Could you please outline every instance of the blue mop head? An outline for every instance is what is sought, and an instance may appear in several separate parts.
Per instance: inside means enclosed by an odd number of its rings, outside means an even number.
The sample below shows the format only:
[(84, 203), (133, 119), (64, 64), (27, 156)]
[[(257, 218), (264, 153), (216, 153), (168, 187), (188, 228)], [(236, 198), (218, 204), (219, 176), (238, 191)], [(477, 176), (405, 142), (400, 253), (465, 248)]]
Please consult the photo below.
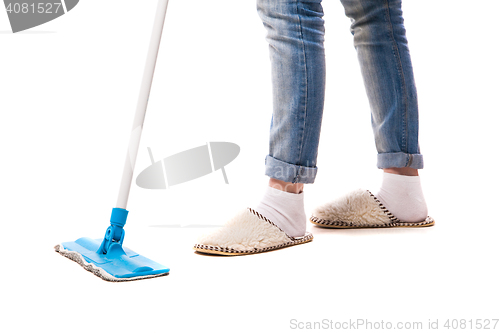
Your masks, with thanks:
[(106, 281), (115, 282), (129, 281), (159, 277), (164, 276), (169, 274), (170, 269), (134, 252), (127, 248), (123, 247), (124, 232), (123, 228), (127, 217), (128, 211), (120, 208), (114, 208), (112, 213), (111, 222), (111, 226), (106, 230), (105, 239), (92, 239), (85, 237), (79, 239), (73, 242), (66, 242), (55, 246), (55, 251), (64, 256), (76, 262), (85, 269)]

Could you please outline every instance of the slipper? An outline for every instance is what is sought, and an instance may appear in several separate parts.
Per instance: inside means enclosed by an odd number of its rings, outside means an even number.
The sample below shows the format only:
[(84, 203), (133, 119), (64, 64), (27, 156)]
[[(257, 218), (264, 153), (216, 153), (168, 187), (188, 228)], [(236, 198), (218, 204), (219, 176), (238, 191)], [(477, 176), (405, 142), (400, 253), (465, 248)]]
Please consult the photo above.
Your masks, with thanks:
[(313, 239), (312, 233), (307, 232), (303, 237), (292, 237), (287, 234), (271, 221), (251, 208), (247, 208), (239, 213), (229, 221), (223, 227), (208, 235), (201, 237), (197, 244), (194, 245), (194, 250), (203, 253), (225, 255), (243, 255), (260, 253), (309, 242)]
[(352, 192), (341, 198), (321, 206), (315, 209), (309, 221), (321, 227), (332, 228), (343, 228), (347, 229), (358, 228), (377, 228), (400, 227), (426, 227), (435, 225), (434, 219), (428, 216), (426, 219), (420, 222), (407, 222), (401, 221), (397, 218), (369, 191), (360, 189)]

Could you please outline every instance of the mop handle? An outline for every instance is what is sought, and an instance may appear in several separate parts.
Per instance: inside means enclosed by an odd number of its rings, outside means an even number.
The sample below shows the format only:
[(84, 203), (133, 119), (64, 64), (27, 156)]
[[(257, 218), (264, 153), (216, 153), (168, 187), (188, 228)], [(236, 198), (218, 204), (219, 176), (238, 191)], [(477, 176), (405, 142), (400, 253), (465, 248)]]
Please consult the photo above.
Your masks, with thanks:
[(133, 173), (138, 152), (141, 135), (151, 88), (154, 74), (157, 57), (160, 45), (161, 38), (168, 4), (168, 0), (159, 0), (158, 2), (155, 20), (145, 67), (142, 80), (136, 111), (129, 142), (127, 155), (125, 161), (118, 198), (116, 206), (118, 208), (126, 209), (130, 190), (133, 177)]

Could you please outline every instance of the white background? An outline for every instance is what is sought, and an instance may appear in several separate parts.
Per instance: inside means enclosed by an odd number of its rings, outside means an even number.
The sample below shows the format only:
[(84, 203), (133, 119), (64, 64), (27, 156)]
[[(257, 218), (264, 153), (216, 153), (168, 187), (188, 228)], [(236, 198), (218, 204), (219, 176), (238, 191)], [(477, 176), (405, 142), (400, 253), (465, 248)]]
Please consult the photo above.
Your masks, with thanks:
[[(231, 141), (242, 147), (239, 157), (225, 168), (230, 182), (226, 185), (220, 172), (162, 191), (145, 190), (133, 185), (129, 199), (125, 246), (172, 268), (168, 277), (128, 283), (108, 284), (53, 251), (53, 245), (85, 236), (102, 238), (115, 203), (157, 1), (86, 0), (58, 20), (12, 35), (6, 12), (0, 10), (0, 115), (1, 299), (0, 326), (4, 332), (50, 331), (259, 332), (287, 332), (292, 318), (302, 322), (365, 320), (376, 322), (421, 321), (426, 329), (429, 319), (444, 324), (446, 319), (499, 319), (498, 255), (499, 215), (499, 86), (497, 1), (404, 1), (404, 12), (417, 83), (421, 115), (421, 146), (426, 168), (420, 173), (431, 216), (436, 219), (436, 227), (416, 230), (327, 230), (307, 226), (316, 237), (312, 243), (260, 255), (232, 258), (199, 256), (191, 249), (197, 237), (259, 200), (267, 180), (263, 174), (271, 111), (270, 66), (264, 28), (255, 10), (255, 1), (170, 1), (136, 168), (137, 173), (150, 164), (147, 146), (158, 159), (213, 141)], [(327, 93), (316, 184), (306, 186), (306, 211), (359, 186), (376, 191), (380, 181), (370, 123), (369, 110), (346, 17), (339, 1), (325, 1), (327, 69)]]

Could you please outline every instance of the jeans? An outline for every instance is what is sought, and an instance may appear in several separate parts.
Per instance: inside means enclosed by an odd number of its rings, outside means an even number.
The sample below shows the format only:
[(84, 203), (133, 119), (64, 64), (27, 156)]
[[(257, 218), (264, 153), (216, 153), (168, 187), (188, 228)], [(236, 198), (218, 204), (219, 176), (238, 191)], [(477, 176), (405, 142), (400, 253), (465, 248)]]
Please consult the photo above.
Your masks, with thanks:
[[(271, 124), (269, 153), (266, 157), (266, 175), (279, 180), (295, 183), (313, 183), (317, 172), (316, 166), (325, 94), (325, 63), (324, 40), (325, 32), (321, 0), (257, 0), (257, 10), (267, 31), (272, 72), (273, 100), (273, 112)], [(341, 0), (346, 14), (352, 21), (351, 30), (370, 106), (372, 123), (377, 152), (377, 168), (403, 167), (423, 169), (423, 161), (418, 142), (418, 111), (417, 96), (408, 44), (402, 15), (401, 0)]]

